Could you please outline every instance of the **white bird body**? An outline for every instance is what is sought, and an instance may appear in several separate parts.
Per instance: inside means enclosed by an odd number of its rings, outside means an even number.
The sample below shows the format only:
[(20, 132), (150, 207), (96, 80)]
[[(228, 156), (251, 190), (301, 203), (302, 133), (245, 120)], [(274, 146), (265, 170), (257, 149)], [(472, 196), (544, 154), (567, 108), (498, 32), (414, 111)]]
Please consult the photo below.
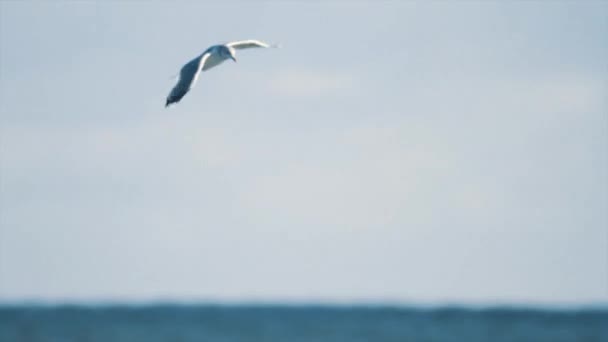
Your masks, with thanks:
[(181, 68), (178, 81), (171, 91), (167, 98), (165, 108), (173, 103), (179, 102), (192, 88), (195, 84), (201, 72), (212, 68), (220, 64), (226, 60), (233, 59), (236, 63), (235, 50), (239, 49), (276, 47), (257, 40), (246, 40), (242, 41), (238, 41), (225, 44), (215, 45), (210, 47), (201, 54), (187, 63)]

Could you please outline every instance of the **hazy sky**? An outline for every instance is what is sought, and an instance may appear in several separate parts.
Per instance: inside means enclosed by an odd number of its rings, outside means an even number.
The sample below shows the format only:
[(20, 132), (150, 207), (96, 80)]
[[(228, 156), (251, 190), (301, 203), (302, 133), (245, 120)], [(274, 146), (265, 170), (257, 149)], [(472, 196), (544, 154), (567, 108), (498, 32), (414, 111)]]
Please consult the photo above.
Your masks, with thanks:
[[(0, 1), (0, 301), (42, 300), (57, 301), (143, 300), (380, 301), (411, 303), (521, 303), (574, 304), (608, 302), (608, 5), (607, 1), (427, 2), (342, 2), (307, 4), (302, 2), (217, 5), (157, 1), (67, 2)], [(282, 43), (281, 49), (238, 51), (239, 63), (227, 62), (201, 75), (196, 87), (177, 105), (165, 110), (164, 100), (175, 81), (171, 78), (182, 65), (212, 44), (250, 38)]]

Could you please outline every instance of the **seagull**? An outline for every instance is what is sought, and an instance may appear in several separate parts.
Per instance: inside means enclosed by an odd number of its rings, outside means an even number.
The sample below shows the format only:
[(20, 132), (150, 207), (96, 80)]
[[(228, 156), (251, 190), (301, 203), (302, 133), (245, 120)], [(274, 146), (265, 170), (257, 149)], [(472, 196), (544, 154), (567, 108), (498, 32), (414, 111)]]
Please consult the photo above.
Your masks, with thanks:
[(237, 61), (235, 55), (237, 50), (252, 48), (262, 48), (279, 47), (276, 45), (272, 45), (256, 40), (243, 40), (222, 44), (214, 45), (210, 47), (201, 54), (187, 63), (181, 68), (178, 81), (167, 97), (165, 107), (178, 102), (184, 97), (195, 84), (201, 72), (212, 68), (229, 59)]

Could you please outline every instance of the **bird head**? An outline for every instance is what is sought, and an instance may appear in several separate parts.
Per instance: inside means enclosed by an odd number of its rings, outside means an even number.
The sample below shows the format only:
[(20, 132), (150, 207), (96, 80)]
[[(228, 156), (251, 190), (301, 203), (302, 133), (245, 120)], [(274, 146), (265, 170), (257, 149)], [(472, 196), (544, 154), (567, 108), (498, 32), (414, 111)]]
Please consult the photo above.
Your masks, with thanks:
[(237, 62), (235, 55), (236, 53), (234, 49), (232, 48), (230, 48), (228, 49), (230, 58), (235, 62)]
[(224, 45), (222, 49), (220, 50), (222, 55), (226, 58), (232, 59), (235, 62), (237, 62), (235, 55), (236, 53), (234, 48), (227, 46)]

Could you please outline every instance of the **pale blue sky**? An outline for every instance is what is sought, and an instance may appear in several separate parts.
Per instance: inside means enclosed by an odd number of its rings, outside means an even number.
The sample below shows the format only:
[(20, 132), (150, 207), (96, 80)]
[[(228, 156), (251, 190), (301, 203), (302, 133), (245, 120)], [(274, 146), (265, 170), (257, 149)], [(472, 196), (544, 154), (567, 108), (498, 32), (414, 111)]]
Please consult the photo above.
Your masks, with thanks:
[[(98, 2), (1, 2), (0, 7), (0, 301), (204, 300), (219, 301), (378, 301), (408, 303), (520, 303), (575, 304), (608, 302), (608, 6), (607, 2), (376, 2), (208, 4), (130, 1)], [(177, 105), (165, 111), (164, 100), (180, 67), (211, 44), (250, 38), (281, 43), (282, 49), (239, 51), (239, 63), (226, 63), (203, 74), (195, 88)]]

